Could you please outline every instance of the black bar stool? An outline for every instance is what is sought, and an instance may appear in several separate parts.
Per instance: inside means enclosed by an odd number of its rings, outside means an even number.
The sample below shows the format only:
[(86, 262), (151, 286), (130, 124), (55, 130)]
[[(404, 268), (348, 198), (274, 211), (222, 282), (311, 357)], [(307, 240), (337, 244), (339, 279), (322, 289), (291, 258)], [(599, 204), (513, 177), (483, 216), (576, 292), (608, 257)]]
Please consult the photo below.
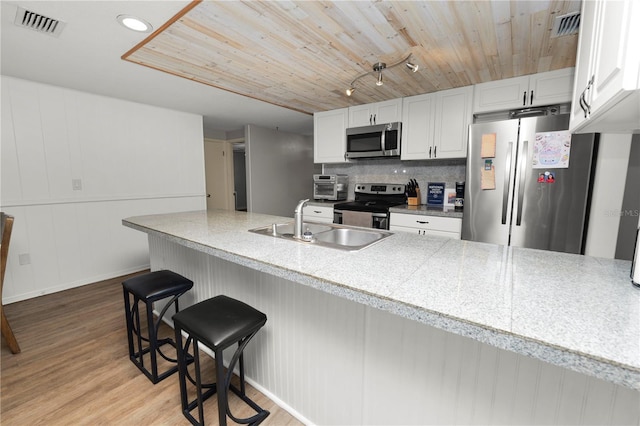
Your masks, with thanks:
[[(177, 347), (172, 338), (157, 339), (158, 328), (163, 317), (169, 307), (174, 303), (176, 312), (179, 312), (178, 298), (194, 286), (192, 281), (174, 272), (167, 270), (160, 270), (128, 279), (122, 282), (124, 299), (130, 360), (155, 384), (174, 373), (178, 370), (177, 359), (171, 358), (161, 351), (161, 347), (166, 344)], [(143, 302), (146, 306), (147, 336), (144, 337), (140, 325), (139, 302)], [(171, 297), (160, 312), (156, 321), (154, 321), (153, 310), (154, 302)], [(166, 360), (175, 364), (162, 373), (158, 374), (158, 362), (157, 353)], [(144, 357), (148, 353), (150, 357), (150, 367), (145, 366)], [(134, 348), (134, 333), (136, 336)], [(143, 341), (147, 343), (143, 348)], [(133, 299), (133, 305), (131, 301), (131, 295)]]
[[(244, 303), (229, 297), (220, 295), (189, 307), (173, 316), (178, 355), (180, 390), (183, 414), (193, 425), (204, 425), (204, 417), (203, 402), (217, 392), (219, 425), (226, 425), (227, 415), (237, 423), (258, 425), (271, 413), (262, 409), (245, 394), (243, 351), (250, 340), (268, 320), (265, 314)], [(198, 347), (200, 342), (213, 351), (215, 356), (215, 384), (202, 384)], [(228, 406), (228, 394), (229, 388), (258, 413), (254, 416), (240, 420), (233, 416)], [(230, 361), (226, 374), (224, 373), (223, 350), (237, 343), (238, 346)], [(187, 370), (189, 346), (193, 340), (193, 353), (195, 372), (195, 381), (189, 374)], [(231, 384), (234, 366), (239, 360), (240, 389)], [(186, 384), (187, 379), (196, 387), (196, 399), (189, 402)], [(194, 418), (191, 411), (198, 406), (199, 422)], [(184, 346), (182, 344), (182, 330), (189, 335)], [(203, 388), (207, 389), (203, 394)]]

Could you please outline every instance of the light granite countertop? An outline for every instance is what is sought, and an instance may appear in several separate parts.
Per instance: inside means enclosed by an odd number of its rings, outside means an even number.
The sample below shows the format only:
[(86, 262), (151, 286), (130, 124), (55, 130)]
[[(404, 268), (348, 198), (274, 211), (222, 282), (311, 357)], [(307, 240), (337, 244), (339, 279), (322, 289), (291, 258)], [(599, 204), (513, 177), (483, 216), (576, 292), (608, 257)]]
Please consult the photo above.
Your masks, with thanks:
[(640, 390), (640, 290), (632, 285), (629, 278), (631, 262), (465, 241), (446, 238), (397, 233), (358, 252), (348, 252), (250, 233), (249, 229), (293, 220), (288, 218), (253, 213), (218, 211), (200, 211), (133, 217), (122, 220), (125, 226), (158, 236), (205, 253), (341, 297), (377, 308), (504, 349), (536, 358), (566, 368)]
[[(455, 218), (463, 218), (463, 211), (456, 211), (453, 206), (438, 206), (422, 205), (412, 206), (404, 204), (388, 208), (390, 212), (429, 216), (435, 216)], [(319, 206), (332, 207), (336, 204), (351, 201), (349, 200), (338, 201), (318, 200), (309, 200), (306, 205), (315, 206)]]
[(399, 206), (390, 207), (389, 210), (392, 213), (398, 213), (419, 215), (447, 217), (454, 218), (463, 218), (463, 211), (456, 211), (454, 207), (450, 206), (415, 205), (401, 205)]

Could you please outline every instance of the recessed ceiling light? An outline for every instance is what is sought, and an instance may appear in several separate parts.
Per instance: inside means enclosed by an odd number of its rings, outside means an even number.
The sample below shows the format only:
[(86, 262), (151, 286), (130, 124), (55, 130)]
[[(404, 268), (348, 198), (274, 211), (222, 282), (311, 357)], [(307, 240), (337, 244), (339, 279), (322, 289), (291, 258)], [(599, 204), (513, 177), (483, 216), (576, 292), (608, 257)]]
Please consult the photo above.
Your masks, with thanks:
[(129, 15), (117, 15), (117, 21), (125, 27), (135, 31), (142, 32), (149, 32), (154, 28), (148, 22), (142, 19)]

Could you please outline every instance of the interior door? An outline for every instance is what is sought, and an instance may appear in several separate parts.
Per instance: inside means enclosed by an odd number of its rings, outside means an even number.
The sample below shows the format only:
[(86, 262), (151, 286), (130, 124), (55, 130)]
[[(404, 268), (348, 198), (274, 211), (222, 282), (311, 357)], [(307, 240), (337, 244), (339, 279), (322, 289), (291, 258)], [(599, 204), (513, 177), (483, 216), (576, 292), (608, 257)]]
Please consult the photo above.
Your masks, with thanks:
[(233, 189), (233, 152), (232, 145), (226, 141), (205, 139), (204, 145), (205, 167), (205, 173), (207, 197), (207, 209), (217, 209), (234, 210)]

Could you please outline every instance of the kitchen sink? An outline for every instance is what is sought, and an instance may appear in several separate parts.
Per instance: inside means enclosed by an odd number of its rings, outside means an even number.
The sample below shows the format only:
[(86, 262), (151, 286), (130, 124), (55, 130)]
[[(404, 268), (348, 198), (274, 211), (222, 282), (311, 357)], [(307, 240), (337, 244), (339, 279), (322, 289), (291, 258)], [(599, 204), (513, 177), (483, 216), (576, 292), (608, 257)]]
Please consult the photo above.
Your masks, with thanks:
[(342, 228), (338, 228), (328, 231), (322, 232), (314, 236), (317, 241), (347, 247), (364, 247), (385, 237), (385, 235), (377, 231), (367, 231), (358, 229)]
[(251, 232), (276, 238), (286, 239), (303, 243), (350, 251), (355, 251), (363, 249), (393, 234), (387, 230), (356, 228), (343, 225), (331, 224), (312, 222), (304, 222), (302, 228), (303, 232), (310, 232), (312, 235), (308, 239), (298, 239), (294, 238), (294, 222), (279, 224), (274, 224), (264, 227), (256, 228), (248, 231)]

